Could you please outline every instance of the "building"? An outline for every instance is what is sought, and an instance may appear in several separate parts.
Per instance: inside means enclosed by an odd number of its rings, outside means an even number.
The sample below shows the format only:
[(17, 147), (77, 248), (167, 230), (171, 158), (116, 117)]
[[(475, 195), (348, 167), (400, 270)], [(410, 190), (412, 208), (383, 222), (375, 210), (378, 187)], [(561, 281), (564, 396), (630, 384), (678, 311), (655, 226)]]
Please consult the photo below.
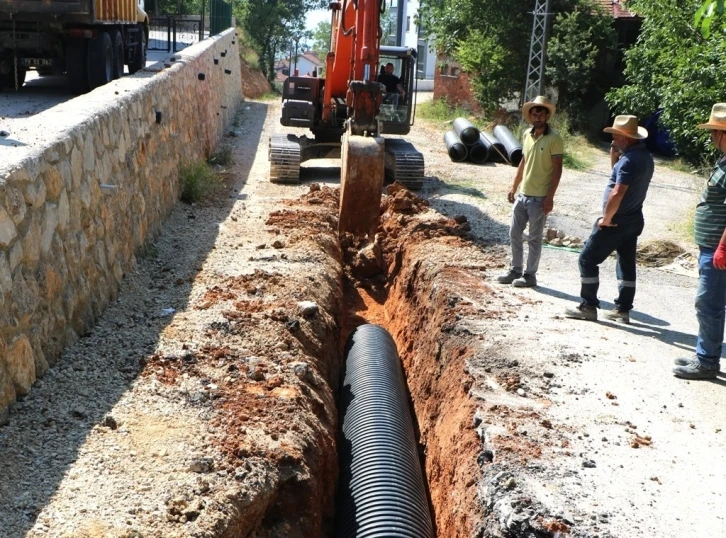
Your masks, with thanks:
[(387, 0), (388, 25), (389, 29), (387, 43), (389, 45), (409, 47), (417, 51), (417, 77), (419, 90), (432, 90), (436, 64), (436, 54), (431, 48), (427, 39), (422, 35), (419, 27), (416, 23), (416, 18), (420, 5), (419, 0)]

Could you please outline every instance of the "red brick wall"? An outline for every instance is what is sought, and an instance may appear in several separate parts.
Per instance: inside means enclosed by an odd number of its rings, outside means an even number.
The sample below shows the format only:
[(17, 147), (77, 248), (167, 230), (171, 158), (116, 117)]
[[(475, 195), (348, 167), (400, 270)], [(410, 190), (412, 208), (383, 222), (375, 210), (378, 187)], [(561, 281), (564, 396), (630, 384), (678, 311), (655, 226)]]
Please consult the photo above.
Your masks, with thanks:
[[(460, 71), (456, 64), (448, 64), (444, 69), (441, 66), (445, 60), (440, 59), (440, 66), (436, 69), (434, 77), (434, 100), (444, 98), (452, 105), (460, 105), (469, 108), (476, 113), (482, 111), (472, 94), (470, 82), (468, 74)], [(443, 69), (448, 74), (442, 74)]]

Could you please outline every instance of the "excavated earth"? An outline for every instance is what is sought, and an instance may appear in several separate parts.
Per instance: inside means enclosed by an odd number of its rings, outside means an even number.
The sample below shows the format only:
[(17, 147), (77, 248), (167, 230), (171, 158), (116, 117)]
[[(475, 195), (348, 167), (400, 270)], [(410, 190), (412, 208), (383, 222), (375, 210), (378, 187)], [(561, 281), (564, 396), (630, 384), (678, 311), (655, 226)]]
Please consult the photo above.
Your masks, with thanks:
[[(643, 488), (667, 487), (667, 477), (632, 457), (656, 458), (660, 439), (640, 423), (624, 384), (610, 393), (585, 387), (578, 371), (592, 372), (593, 357), (628, 353), (606, 333), (573, 328), (555, 314), (555, 299), (498, 286), (494, 277), (507, 266), (500, 206), (489, 207), (491, 218), (463, 197), (476, 192), (467, 184), (451, 182), (448, 194), (437, 177), (429, 177), (421, 198), (395, 184), (388, 186), (381, 204), (379, 229), (371, 241), (337, 236), (338, 168), (305, 169), (303, 186), (275, 185), (267, 181), (267, 137), (278, 129), (279, 105), (249, 102), (240, 109), (234, 132), (223, 143), (232, 149), (233, 164), (217, 170), (224, 183), (197, 205), (178, 205), (157, 239), (139, 253), (136, 270), (126, 276), (118, 298), (101, 318), (11, 410), (9, 423), (0, 428), (0, 536), (4, 538), (333, 537), (338, 470), (336, 398), (343, 368), (342, 348), (349, 332), (361, 323), (379, 323), (393, 335), (404, 367), (437, 538), (663, 536), (650, 508), (641, 519), (635, 503), (653, 506), (650, 491), (624, 499), (611, 490), (597, 498), (618, 473), (653, 478)], [(513, 170), (500, 165), (485, 171), (503, 189)], [(444, 151), (426, 155), (431, 170), (441, 170)], [(560, 258), (545, 258), (543, 265), (552, 273), (565, 264)], [(433, 136), (424, 129), (413, 134), (417, 146)], [(580, 404), (584, 415), (577, 420), (570, 416)], [(628, 479), (618, 485), (632, 494)], [(479, 168), (464, 171), (475, 178)]]

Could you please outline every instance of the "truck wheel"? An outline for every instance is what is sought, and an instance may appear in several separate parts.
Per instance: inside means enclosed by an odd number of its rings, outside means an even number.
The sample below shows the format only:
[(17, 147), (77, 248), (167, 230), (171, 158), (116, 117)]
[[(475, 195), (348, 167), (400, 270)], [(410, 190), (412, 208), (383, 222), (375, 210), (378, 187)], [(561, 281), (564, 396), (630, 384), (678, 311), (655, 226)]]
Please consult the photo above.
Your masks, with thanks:
[(77, 95), (85, 93), (89, 90), (88, 77), (87, 50), (87, 39), (69, 39), (66, 51), (66, 56), (65, 60), (66, 66), (66, 73), (69, 81), (69, 85), (72, 92)]
[(134, 45), (133, 55), (128, 65), (130, 74), (133, 74), (144, 68), (146, 64), (146, 36), (142, 25), (138, 25), (137, 41)]
[(96, 38), (88, 41), (88, 78), (90, 91), (109, 82), (113, 79), (114, 70), (114, 60), (113, 45), (111, 37), (107, 32), (101, 32)]
[(122, 77), (124, 72), (124, 48), (122, 36), (120, 31), (116, 29), (112, 34), (114, 68), (113, 73), (113, 79), (117, 79)]
[[(6, 87), (7, 88), (15, 89), (16, 85), (15, 77), (13, 73), (8, 73), (10, 74), (0, 75), (0, 88)], [(26, 70), (18, 68), (17, 73), (17, 88), (19, 89), (24, 83), (26, 75)]]

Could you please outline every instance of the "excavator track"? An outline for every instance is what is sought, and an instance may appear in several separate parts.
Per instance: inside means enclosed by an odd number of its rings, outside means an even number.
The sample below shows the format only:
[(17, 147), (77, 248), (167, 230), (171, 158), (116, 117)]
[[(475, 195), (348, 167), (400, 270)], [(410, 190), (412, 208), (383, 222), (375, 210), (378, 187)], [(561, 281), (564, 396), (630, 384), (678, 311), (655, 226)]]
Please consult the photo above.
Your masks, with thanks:
[(269, 151), (270, 171), (269, 178), (272, 183), (299, 183), (301, 155), (301, 145), (298, 137), (290, 134), (272, 134), (269, 139)]
[(386, 139), (385, 144), (385, 172), (386, 180), (391, 182), (397, 181), (410, 190), (419, 190), (423, 187), (424, 175), (424, 160), (423, 156), (411, 143), (401, 139)]

